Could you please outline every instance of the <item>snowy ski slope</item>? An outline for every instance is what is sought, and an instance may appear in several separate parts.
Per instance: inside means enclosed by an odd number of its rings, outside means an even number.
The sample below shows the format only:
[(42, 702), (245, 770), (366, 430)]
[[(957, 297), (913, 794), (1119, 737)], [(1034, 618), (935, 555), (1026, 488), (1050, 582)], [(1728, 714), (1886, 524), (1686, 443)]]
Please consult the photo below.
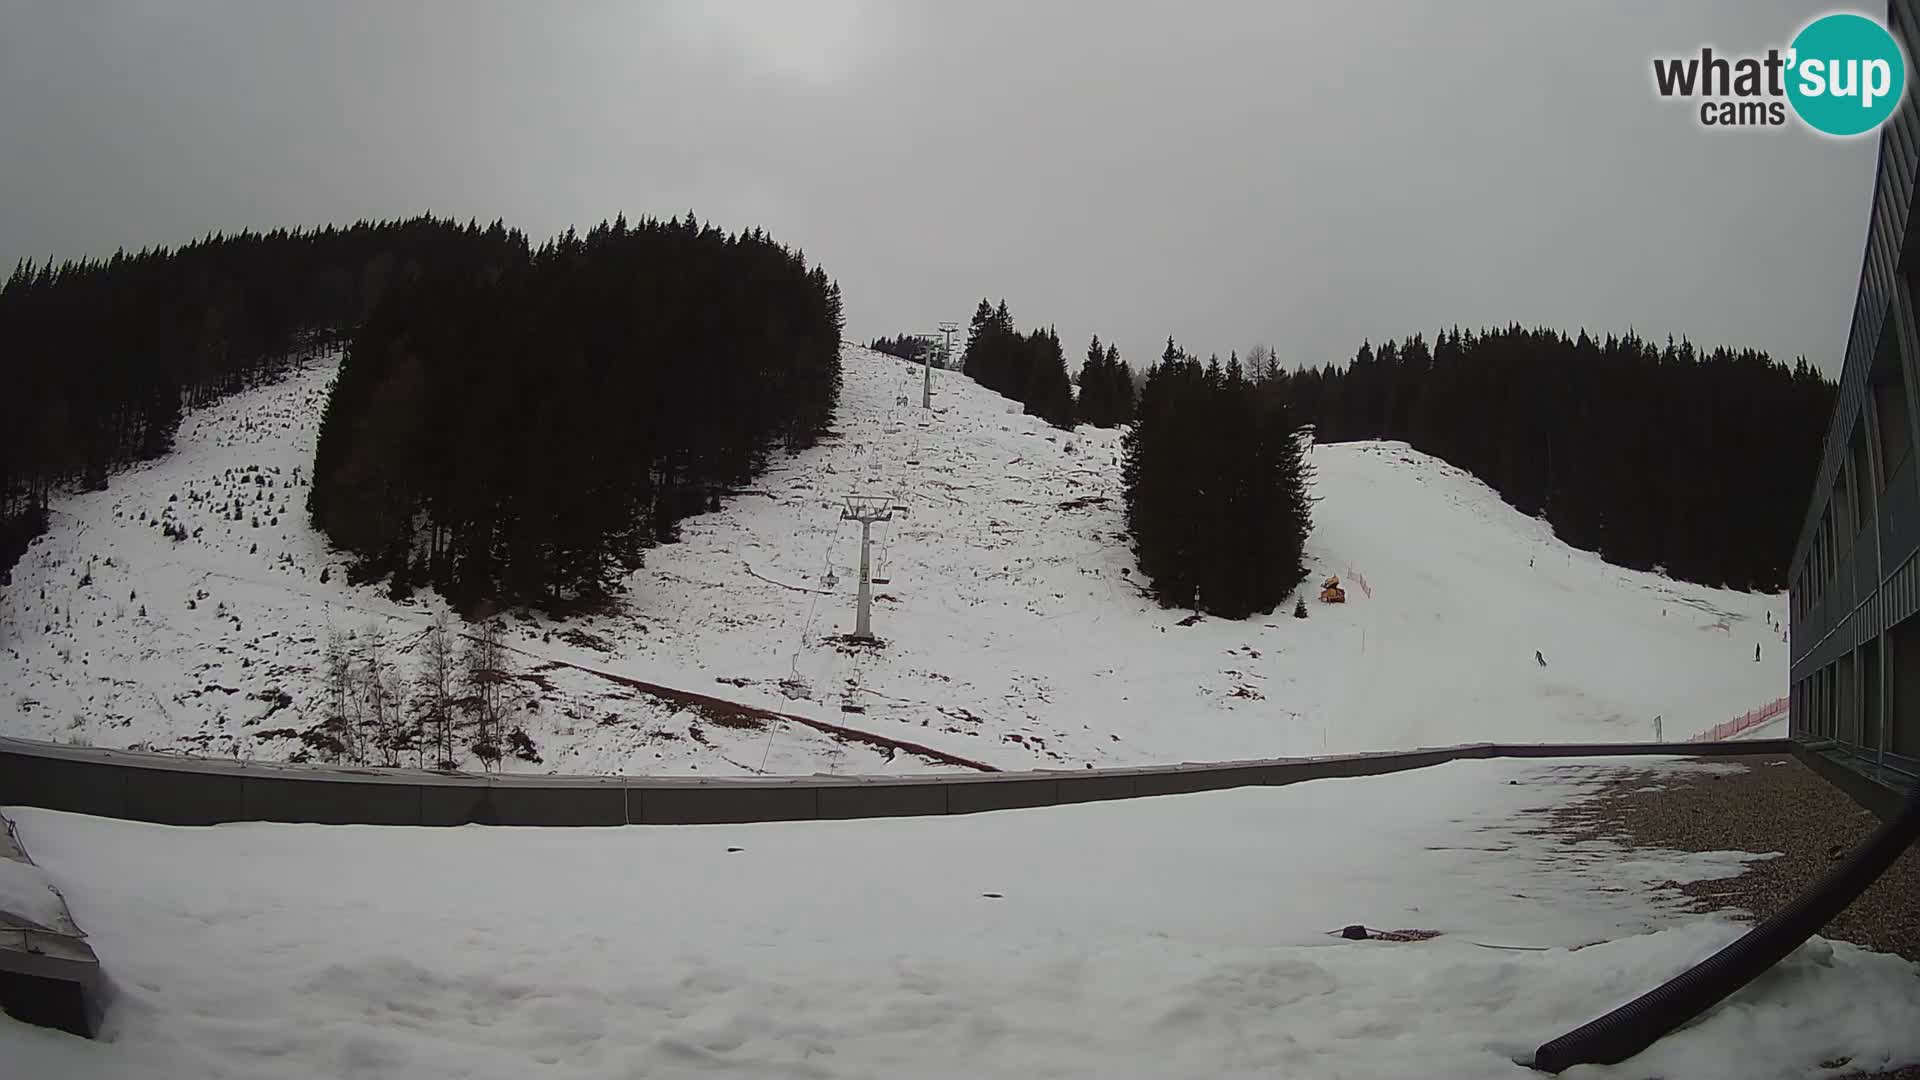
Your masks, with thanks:
[[(618, 613), (556, 624), (523, 615), (509, 620), (525, 696), (519, 716), (544, 760), (508, 763), (518, 771), (702, 773), (916, 772), (949, 766), (790, 723), (692, 712), (606, 675), (688, 690), (905, 740), (1003, 768), (1099, 766), (1309, 754), (1478, 741), (1650, 739), (1655, 715), (1679, 739), (1785, 692), (1784, 599), (1711, 590), (1619, 569), (1563, 545), (1472, 477), (1396, 443), (1317, 446), (1312, 578), (1342, 574), (1350, 602), (1233, 623), (1158, 609), (1138, 591), (1123, 534), (1117, 431), (1056, 432), (955, 372), (935, 371), (935, 412), (920, 411), (918, 368), (851, 346), (834, 436), (773, 469), (720, 510), (685, 522), (683, 542), (651, 551)], [(292, 733), (318, 722), (318, 660), (329, 626), (356, 632), (378, 622), (404, 645), (441, 607), (431, 596), (395, 604), (378, 588), (345, 585), (344, 563), (304, 521), (305, 482), (330, 364), (191, 414), (173, 455), (114, 477), (109, 491), (65, 496), (0, 601), (0, 732), (31, 737), (280, 760), (301, 749)], [(886, 494), (900, 509), (875, 531), (875, 651), (834, 642), (853, 627), (859, 527), (838, 517), (846, 494)], [(155, 518), (184, 525), (188, 540), (166, 539)]]

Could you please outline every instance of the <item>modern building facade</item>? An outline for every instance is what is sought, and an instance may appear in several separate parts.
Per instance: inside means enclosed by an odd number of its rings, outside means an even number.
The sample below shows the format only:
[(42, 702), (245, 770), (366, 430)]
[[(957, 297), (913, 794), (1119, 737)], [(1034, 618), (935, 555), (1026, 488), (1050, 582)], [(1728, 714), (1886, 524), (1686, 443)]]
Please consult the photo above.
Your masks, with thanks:
[[(1862, 275), (1833, 417), (1791, 570), (1791, 724), (1793, 737), (1803, 748), (1891, 788), (1904, 789), (1920, 776), (1920, 216), (1915, 213), (1920, 155), (1920, 121), (1910, 85), (1907, 101), (1881, 130), (1877, 172)], [(1888, 23), (1911, 57), (1920, 56), (1920, 0), (1893, 0)]]

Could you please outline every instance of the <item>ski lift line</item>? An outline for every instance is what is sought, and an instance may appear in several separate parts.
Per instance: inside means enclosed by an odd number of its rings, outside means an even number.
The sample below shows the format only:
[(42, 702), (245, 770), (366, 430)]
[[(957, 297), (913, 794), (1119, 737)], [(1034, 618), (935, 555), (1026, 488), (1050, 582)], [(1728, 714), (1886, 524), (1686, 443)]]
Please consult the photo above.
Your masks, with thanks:
[(766, 770), (766, 765), (770, 752), (771, 744), (775, 728), (773, 721), (766, 724), (767, 730), (767, 737), (763, 747), (763, 756), (757, 771), (764, 776)]
[[(820, 591), (813, 591), (809, 603), (808, 614), (800, 630), (799, 638), (790, 659), (790, 670), (794, 678), (798, 679), (797, 660), (799, 653), (804, 648), (816, 614)], [(826, 571), (822, 578), (823, 584), (831, 579), (832, 551), (838, 539), (838, 530), (830, 530), (823, 551), (823, 561)]]

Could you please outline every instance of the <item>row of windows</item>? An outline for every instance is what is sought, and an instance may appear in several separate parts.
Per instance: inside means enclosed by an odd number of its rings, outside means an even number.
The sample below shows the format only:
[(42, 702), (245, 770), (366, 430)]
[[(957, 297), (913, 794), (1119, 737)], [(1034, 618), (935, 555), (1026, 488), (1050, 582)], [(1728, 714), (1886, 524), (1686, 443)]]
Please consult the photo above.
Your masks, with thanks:
[[(1907, 482), (1906, 468), (1914, 456), (1914, 437), (1904, 371), (1890, 313), (1868, 380), (1869, 392), (1862, 400), (1862, 409), (1843, 452), (1843, 458), (1812, 544), (1795, 574), (1794, 615), (1801, 617), (1830, 594), (1835, 574), (1856, 546), (1856, 537), (1865, 537), (1877, 521), (1878, 502), (1893, 484)], [(1920, 298), (1917, 294), (1915, 310), (1920, 311)], [(1872, 557), (1870, 548), (1861, 557)]]
[(1879, 760), (1883, 750), (1905, 766), (1920, 764), (1920, 616), (1911, 617), (1797, 683), (1793, 689), (1792, 725), (1796, 736), (1815, 739), (1832, 739), (1856, 753)]

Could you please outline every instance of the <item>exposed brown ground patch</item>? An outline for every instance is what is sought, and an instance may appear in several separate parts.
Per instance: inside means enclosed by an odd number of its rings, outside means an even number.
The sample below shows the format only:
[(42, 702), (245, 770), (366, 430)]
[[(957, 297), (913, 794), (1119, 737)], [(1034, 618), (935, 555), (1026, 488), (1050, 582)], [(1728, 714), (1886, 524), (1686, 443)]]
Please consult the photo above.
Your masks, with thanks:
[[(1777, 857), (1755, 862), (1739, 877), (1674, 886), (1705, 911), (1736, 909), (1754, 918), (1768, 917), (1836, 865), (1877, 827), (1877, 819), (1790, 755), (1728, 759), (1695, 759), (1704, 764), (1740, 764), (1746, 769), (1738, 773), (1666, 773), (1631, 768), (1608, 780), (1596, 798), (1551, 811), (1555, 830), (1573, 839), (1615, 838), (1638, 846), (1690, 852), (1724, 851), (1779, 852)], [(1823, 937), (1847, 941), (1920, 962), (1920, 851), (1910, 848), (1879, 881), (1823, 929)]]

